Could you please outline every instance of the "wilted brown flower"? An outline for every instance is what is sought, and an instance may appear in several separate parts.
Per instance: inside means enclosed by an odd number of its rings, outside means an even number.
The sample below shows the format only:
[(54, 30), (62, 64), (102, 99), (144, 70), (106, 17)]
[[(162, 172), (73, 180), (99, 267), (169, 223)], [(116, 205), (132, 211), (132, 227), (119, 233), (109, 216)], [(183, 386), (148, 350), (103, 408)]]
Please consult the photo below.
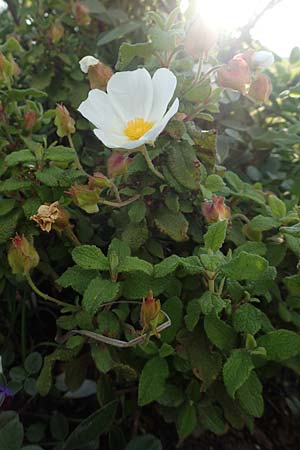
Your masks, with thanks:
[(69, 225), (69, 215), (64, 209), (59, 206), (59, 202), (57, 201), (49, 205), (45, 204), (41, 205), (38, 209), (37, 214), (31, 216), (31, 220), (33, 220), (38, 223), (40, 227), (43, 231), (50, 232), (54, 223), (58, 230), (61, 230)]

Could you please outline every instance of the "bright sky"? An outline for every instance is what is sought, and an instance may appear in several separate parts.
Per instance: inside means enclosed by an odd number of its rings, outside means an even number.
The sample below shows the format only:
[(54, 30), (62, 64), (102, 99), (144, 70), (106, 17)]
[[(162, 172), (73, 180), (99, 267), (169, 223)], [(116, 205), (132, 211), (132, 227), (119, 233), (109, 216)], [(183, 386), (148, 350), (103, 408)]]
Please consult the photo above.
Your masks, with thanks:
[[(295, 46), (300, 46), (300, 0), (282, 0), (278, 5), (271, 10), (267, 11), (257, 23), (252, 32), (252, 36), (261, 42), (263, 46), (284, 57), (288, 56), (291, 50)], [(215, 27), (233, 30), (245, 24), (255, 11), (260, 11), (270, 0), (198, 0), (199, 6), (199, 12), (206, 17)], [(188, 4), (189, 0), (181, 0), (181, 4), (182, 8), (186, 8)], [(0, 10), (4, 7), (5, 2), (0, 0)]]

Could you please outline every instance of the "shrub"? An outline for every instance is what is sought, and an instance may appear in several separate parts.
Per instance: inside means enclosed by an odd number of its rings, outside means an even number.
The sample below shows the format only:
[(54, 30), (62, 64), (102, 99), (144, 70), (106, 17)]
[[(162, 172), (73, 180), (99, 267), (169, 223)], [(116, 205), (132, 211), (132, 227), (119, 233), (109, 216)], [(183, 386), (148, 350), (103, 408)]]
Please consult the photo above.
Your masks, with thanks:
[[(208, 38), (211, 68), (201, 70), (202, 57), (195, 71), (195, 54), (187, 44), (192, 35), (190, 10), (183, 21), (178, 8), (168, 13), (150, 12), (146, 19), (128, 3), (128, 13), (102, 6), (87, 11), (77, 3), (53, 1), (23, 7), (21, 23), (0, 47), (1, 118), (1, 174), (0, 191), (1, 289), (3, 300), (2, 362), (4, 369), (1, 398), (18, 410), (26, 428), (24, 444), (53, 442), (58, 450), (98, 448), (99, 435), (109, 433), (109, 449), (124, 448), (130, 439), (130, 426), (139, 434), (126, 448), (162, 448), (154, 433), (163, 438), (163, 432), (155, 430), (156, 422), (175, 424), (179, 440), (183, 440), (200, 427), (221, 435), (230, 428), (254, 428), (254, 419), (264, 415), (263, 384), (283, 367), (299, 372), (299, 277), (297, 268), (300, 240), (298, 194), (280, 195), (281, 186), (262, 177), (256, 179), (249, 165), (246, 178), (239, 163), (240, 175), (220, 165), (223, 147), (233, 144), (241, 154), (254, 143), (256, 120), (261, 127), (258, 105), (251, 106), (253, 116), (248, 116), (249, 100), (241, 98), (235, 105), (225, 102), (228, 91), (216, 86), (213, 74), (217, 71), (219, 83), (226, 89), (232, 68), (248, 72), (232, 86), (246, 95), (250, 84), (260, 76), (243, 55), (219, 69), (212, 40)], [(81, 102), (85, 100), (91, 83), (109, 80), (118, 42), (128, 33), (133, 41), (121, 43), (115, 70), (132, 71), (141, 66), (152, 74), (163, 66), (168, 82), (158, 86), (152, 109), (166, 97), (174, 73), (178, 82), (174, 96), (180, 99), (179, 111), (161, 130), (154, 144), (112, 151), (96, 138), (88, 122), (75, 110), (79, 107), (84, 116), (91, 117)], [(127, 117), (125, 147), (154, 126), (139, 116), (147, 101), (146, 91), (135, 91), (129, 83), (130, 96), (117, 97), (119, 115), (135, 113)], [(13, 411), (2, 413), (0, 424), (7, 448), (22, 448), (24, 427)], [(288, 173), (290, 164), (280, 146), (287, 133), (270, 128), (264, 135), (264, 143), (269, 135), (280, 148), (267, 157), (272, 160), (279, 153)], [(105, 66), (93, 64), (95, 72), (81, 73), (78, 61), (91, 52), (105, 61)], [(25, 421), (22, 413), (30, 408), (42, 413), (40, 422)], [(238, 129), (229, 114), (231, 110), (245, 118), (245, 128)], [(94, 40), (99, 30), (104, 30), (97, 43), (100, 55), (96, 53)], [(266, 128), (269, 107), (262, 106)], [(98, 120), (114, 125), (108, 114)], [(42, 414), (51, 415), (49, 424)]]

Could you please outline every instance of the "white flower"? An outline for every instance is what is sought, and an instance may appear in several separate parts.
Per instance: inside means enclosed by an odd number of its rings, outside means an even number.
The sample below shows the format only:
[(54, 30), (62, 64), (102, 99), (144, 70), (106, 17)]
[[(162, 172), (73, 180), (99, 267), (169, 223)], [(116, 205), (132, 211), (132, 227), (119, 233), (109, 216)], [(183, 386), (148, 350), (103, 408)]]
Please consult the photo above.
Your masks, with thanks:
[(153, 142), (164, 129), (169, 121), (178, 110), (179, 102), (177, 97), (167, 112), (168, 105), (173, 96), (177, 82), (175, 75), (169, 69), (163, 68), (156, 70), (152, 79), (148, 71), (144, 68), (131, 71), (115, 73), (110, 79), (107, 86), (107, 93), (97, 89), (90, 90), (87, 100), (82, 102), (78, 109), (83, 116), (95, 125), (94, 134), (109, 148), (116, 148), (133, 149), (141, 146), (146, 143)]
[(92, 56), (84, 56), (79, 62), (81, 71), (85, 73), (88, 73), (88, 70), (90, 66), (93, 66), (98, 64), (99, 62), (99, 60)]
[(264, 70), (271, 66), (274, 62), (274, 56), (272, 52), (262, 50), (254, 53), (251, 59), (251, 64), (255, 69)]

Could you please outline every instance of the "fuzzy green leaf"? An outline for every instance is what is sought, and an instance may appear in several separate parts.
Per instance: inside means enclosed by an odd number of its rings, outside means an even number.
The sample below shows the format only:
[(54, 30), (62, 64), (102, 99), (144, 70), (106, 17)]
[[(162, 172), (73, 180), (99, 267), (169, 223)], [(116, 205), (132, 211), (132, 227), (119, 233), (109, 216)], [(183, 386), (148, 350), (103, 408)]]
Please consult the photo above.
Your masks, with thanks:
[(108, 261), (107, 258), (99, 248), (93, 245), (84, 245), (75, 247), (72, 253), (72, 257), (75, 263), (84, 269), (107, 270), (109, 269)]
[(250, 354), (245, 350), (235, 350), (229, 358), (224, 365), (223, 370), (223, 377), (225, 386), (230, 396), (234, 398), (236, 392), (248, 379), (254, 367)]
[(168, 365), (165, 359), (161, 358), (157, 356), (147, 362), (144, 367), (141, 374), (139, 382), (138, 397), (138, 402), (141, 407), (156, 400), (163, 394), (165, 387), (166, 380), (168, 376), (169, 372)]
[(227, 222), (228, 221), (224, 220), (215, 223), (209, 226), (208, 230), (204, 236), (204, 241), (206, 249), (215, 252), (221, 248), (225, 240), (227, 227)]
[(115, 283), (109, 280), (107, 280), (97, 277), (92, 280), (89, 284), (84, 294), (83, 298), (82, 305), (85, 310), (91, 314), (95, 314), (99, 308), (102, 304), (116, 299), (120, 291), (120, 283)]

